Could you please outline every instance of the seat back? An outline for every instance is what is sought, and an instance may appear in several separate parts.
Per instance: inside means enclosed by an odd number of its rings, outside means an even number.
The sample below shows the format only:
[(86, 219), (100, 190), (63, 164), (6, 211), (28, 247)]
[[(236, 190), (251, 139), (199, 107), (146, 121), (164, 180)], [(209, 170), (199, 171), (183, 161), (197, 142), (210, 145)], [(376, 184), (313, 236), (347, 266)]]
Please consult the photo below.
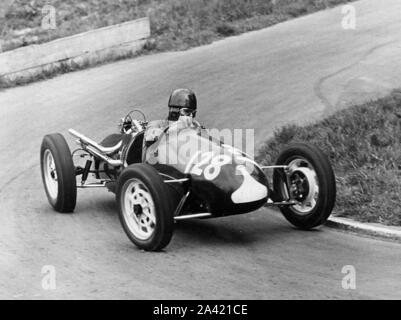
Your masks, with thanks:
[(131, 144), (127, 153), (127, 155), (126, 160), (128, 165), (135, 163), (141, 163), (142, 161), (143, 144), (144, 136), (144, 131), (138, 133), (134, 140)]

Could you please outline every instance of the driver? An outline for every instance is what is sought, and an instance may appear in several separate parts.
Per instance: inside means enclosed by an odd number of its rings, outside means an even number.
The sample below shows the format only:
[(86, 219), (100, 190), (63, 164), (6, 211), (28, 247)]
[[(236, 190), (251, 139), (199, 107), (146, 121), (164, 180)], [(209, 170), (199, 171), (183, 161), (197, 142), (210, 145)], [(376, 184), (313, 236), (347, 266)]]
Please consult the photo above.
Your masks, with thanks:
[(171, 129), (180, 130), (178, 129), (189, 127), (193, 125), (192, 121), (196, 114), (197, 110), (197, 101), (195, 93), (191, 90), (187, 89), (176, 89), (171, 93), (168, 104), (169, 111), (167, 120), (157, 120), (149, 122), (144, 135), (145, 143), (147, 147), (155, 142), (167, 127)]

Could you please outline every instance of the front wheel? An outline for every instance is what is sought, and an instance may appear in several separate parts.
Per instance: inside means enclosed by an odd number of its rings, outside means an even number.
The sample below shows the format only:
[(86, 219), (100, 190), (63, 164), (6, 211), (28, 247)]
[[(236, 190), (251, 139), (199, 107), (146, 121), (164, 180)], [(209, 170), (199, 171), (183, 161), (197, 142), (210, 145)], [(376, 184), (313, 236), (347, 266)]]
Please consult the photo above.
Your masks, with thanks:
[(118, 180), (116, 196), (120, 221), (125, 232), (129, 238), (135, 245), (141, 249), (149, 251), (157, 251), (163, 249), (170, 241), (172, 237), (174, 224), (174, 210), (169, 191), (162, 178), (154, 168), (147, 164), (140, 164), (129, 165), (121, 174)]
[(307, 144), (293, 144), (283, 151), (279, 156), (276, 165), (288, 165), (288, 170), (275, 169), (273, 176), (273, 182), (274, 190), (283, 201), (290, 200), (298, 201), (296, 205), (286, 206), (279, 207), (281, 211), (287, 220), (295, 226), (299, 228), (308, 230), (323, 224), (329, 217), (335, 204), (336, 192), (336, 188), (334, 172), (328, 159), (318, 148)]

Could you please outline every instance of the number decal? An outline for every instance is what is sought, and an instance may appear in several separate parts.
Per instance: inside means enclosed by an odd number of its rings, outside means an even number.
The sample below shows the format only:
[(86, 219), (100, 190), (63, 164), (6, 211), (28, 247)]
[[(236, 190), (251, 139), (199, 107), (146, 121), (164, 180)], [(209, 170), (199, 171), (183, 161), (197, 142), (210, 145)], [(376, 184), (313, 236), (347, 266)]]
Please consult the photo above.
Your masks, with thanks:
[(213, 155), (213, 153), (211, 152), (204, 152), (206, 153), (202, 153), (200, 162), (195, 164), (190, 172), (193, 174), (197, 175), (201, 175), (202, 173), (202, 169), (200, 168), (204, 165), (208, 164), (211, 159), (212, 159)]
[(230, 156), (226, 155), (220, 155), (214, 156), (213, 152), (205, 152), (201, 154), (201, 160), (197, 163), (193, 164), (196, 160), (200, 153), (201, 152), (197, 152), (192, 158), (190, 162), (189, 162), (187, 166), (186, 171), (192, 174), (200, 176), (200, 175), (204, 174), (205, 179), (209, 180), (213, 180), (217, 178), (221, 171), (222, 166), (229, 164), (232, 160)]
[(223, 166), (230, 163), (231, 162), (231, 158), (229, 156), (225, 155), (218, 155), (213, 158), (211, 162), (204, 170), (204, 175), (207, 180), (214, 180), (220, 173), (222, 165)]

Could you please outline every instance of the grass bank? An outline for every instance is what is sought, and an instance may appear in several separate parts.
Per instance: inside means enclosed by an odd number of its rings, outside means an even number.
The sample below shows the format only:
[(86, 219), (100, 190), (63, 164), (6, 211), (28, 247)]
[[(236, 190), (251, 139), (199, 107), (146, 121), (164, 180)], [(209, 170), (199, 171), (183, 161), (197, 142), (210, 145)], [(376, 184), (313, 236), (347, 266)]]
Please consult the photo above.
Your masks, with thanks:
[(259, 161), (267, 163), (276, 158), (280, 149), (291, 142), (310, 142), (321, 148), (329, 157), (336, 173), (337, 189), (337, 200), (335, 212), (338, 216), (347, 217), (364, 222), (376, 222), (388, 225), (401, 226), (401, 88), (387, 97), (340, 111), (321, 121), (305, 126), (290, 125), (277, 130), (272, 138), (267, 141), (261, 148), (257, 157)]
[[(3, 51), (11, 50), (23, 46), (41, 43), (90, 30), (131, 20), (146, 16), (150, 18), (152, 35), (141, 54), (175, 50), (183, 50), (196, 46), (207, 44), (222, 38), (267, 27), (277, 23), (343, 3), (351, 2), (348, 0), (197, 0), (49, 0), (4, 0), (0, 5), (0, 31)], [(56, 30), (43, 30), (41, 24), (44, 14), (41, 9), (46, 5), (52, 5), (56, 10)], [(67, 65), (57, 68), (52, 72), (41, 75), (38, 79), (49, 77), (59, 73), (66, 72), (98, 64), (99, 62), (86, 62), (81, 66), (73, 65), (71, 68)], [(113, 60), (112, 56), (107, 61)]]

